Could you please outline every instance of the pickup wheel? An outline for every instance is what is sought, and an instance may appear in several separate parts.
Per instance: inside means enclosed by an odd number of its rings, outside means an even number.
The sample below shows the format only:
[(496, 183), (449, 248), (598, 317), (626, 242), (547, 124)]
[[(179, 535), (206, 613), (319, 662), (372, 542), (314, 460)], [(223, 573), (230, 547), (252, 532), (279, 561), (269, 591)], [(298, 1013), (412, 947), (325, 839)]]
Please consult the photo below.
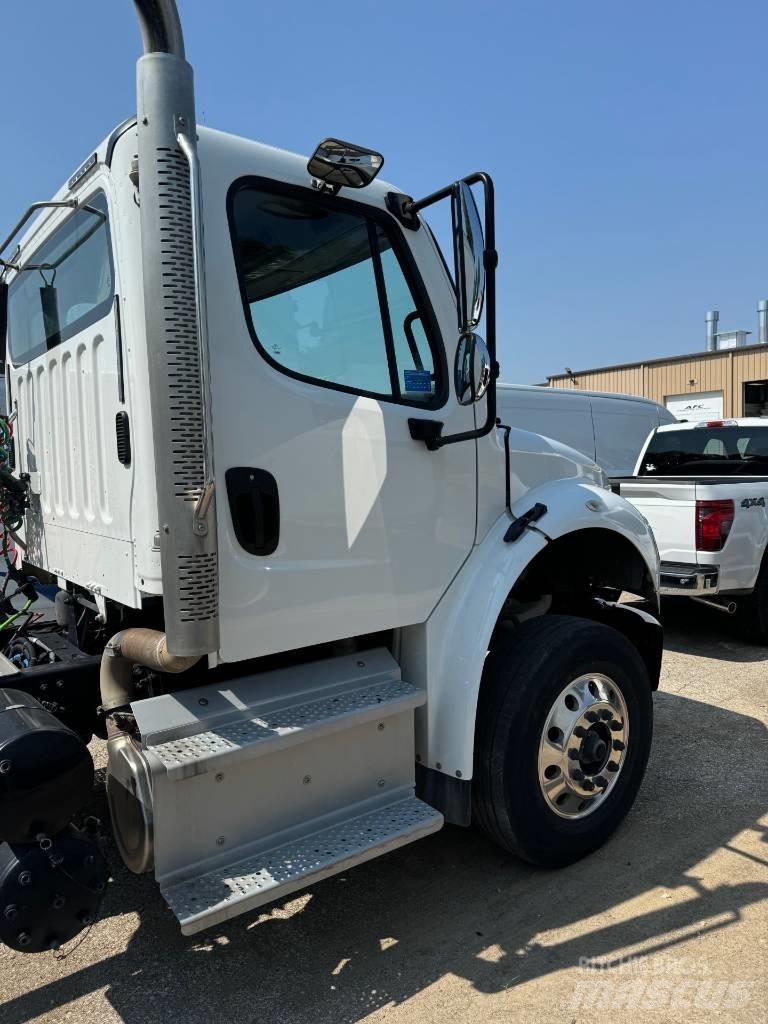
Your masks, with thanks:
[(566, 616), (547, 616), (523, 623), (487, 656), (477, 712), (473, 790), (473, 812), (476, 825), (498, 845), (536, 864), (547, 867), (562, 866), (582, 858), (603, 844), (629, 812), (639, 789), (650, 753), (653, 714), (651, 687), (643, 661), (631, 643), (615, 629), (588, 620)]

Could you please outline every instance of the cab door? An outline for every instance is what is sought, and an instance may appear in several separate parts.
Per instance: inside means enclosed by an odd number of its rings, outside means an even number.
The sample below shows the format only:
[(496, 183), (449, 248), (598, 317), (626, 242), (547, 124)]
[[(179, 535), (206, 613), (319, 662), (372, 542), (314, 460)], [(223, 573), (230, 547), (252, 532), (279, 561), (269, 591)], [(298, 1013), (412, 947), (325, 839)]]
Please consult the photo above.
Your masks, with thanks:
[(457, 339), (455, 299), (449, 279), (426, 230), (405, 234), (380, 201), (359, 202), (258, 179), (243, 179), (230, 189), (228, 225), (207, 227), (206, 242), (233, 253), (209, 272), (214, 437), (218, 503), (222, 659), (232, 661), (425, 621), (475, 542), (476, 450), (472, 440), (432, 452), (410, 436), (409, 418), (442, 421), (445, 434), (474, 429), (474, 408), (458, 405), (449, 377)]

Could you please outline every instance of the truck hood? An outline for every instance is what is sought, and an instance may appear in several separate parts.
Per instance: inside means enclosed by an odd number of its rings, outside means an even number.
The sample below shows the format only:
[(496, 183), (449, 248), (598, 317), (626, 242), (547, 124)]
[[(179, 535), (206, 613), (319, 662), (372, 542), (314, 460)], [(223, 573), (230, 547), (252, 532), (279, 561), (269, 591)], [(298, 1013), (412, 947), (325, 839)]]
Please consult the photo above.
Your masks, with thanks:
[[(549, 437), (518, 428), (511, 428), (509, 441), (512, 491), (513, 500), (529, 490), (554, 480), (576, 478), (599, 487), (607, 487), (605, 473), (597, 464), (582, 453)], [(503, 446), (503, 431), (499, 431), (499, 439)]]

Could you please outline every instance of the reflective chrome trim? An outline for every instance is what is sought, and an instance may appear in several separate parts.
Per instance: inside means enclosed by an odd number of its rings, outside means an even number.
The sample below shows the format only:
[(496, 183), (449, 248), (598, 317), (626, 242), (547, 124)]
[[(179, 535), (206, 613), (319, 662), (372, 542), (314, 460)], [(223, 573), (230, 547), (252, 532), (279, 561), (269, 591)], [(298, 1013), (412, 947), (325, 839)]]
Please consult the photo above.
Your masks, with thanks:
[(716, 593), (719, 585), (719, 568), (715, 566), (710, 567), (684, 564), (662, 563), (660, 570), (660, 580), (659, 593), (663, 596), (678, 596), (708, 594)]

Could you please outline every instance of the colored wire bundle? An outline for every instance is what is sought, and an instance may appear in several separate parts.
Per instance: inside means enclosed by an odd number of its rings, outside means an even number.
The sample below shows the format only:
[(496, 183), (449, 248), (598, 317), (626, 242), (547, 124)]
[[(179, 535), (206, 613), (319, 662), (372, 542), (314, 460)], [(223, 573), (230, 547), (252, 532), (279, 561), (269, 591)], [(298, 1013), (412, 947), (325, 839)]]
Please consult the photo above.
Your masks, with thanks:
[[(23, 525), (28, 501), (26, 484), (12, 474), (13, 454), (13, 424), (15, 414), (9, 417), (0, 417), (0, 523), (1, 553), (6, 565), (6, 572), (0, 593), (0, 633), (8, 629), (29, 611), (30, 606), (37, 598), (37, 593), (32, 583), (16, 565), (18, 557), (17, 546), (22, 546), (16, 535)], [(11, 603), (11, 598), (21, 593), (26, 599), (21, 609), (16, 609)], [(17, 588), (12, 595), (6, 596), (7, 586), (12, 579)]]

